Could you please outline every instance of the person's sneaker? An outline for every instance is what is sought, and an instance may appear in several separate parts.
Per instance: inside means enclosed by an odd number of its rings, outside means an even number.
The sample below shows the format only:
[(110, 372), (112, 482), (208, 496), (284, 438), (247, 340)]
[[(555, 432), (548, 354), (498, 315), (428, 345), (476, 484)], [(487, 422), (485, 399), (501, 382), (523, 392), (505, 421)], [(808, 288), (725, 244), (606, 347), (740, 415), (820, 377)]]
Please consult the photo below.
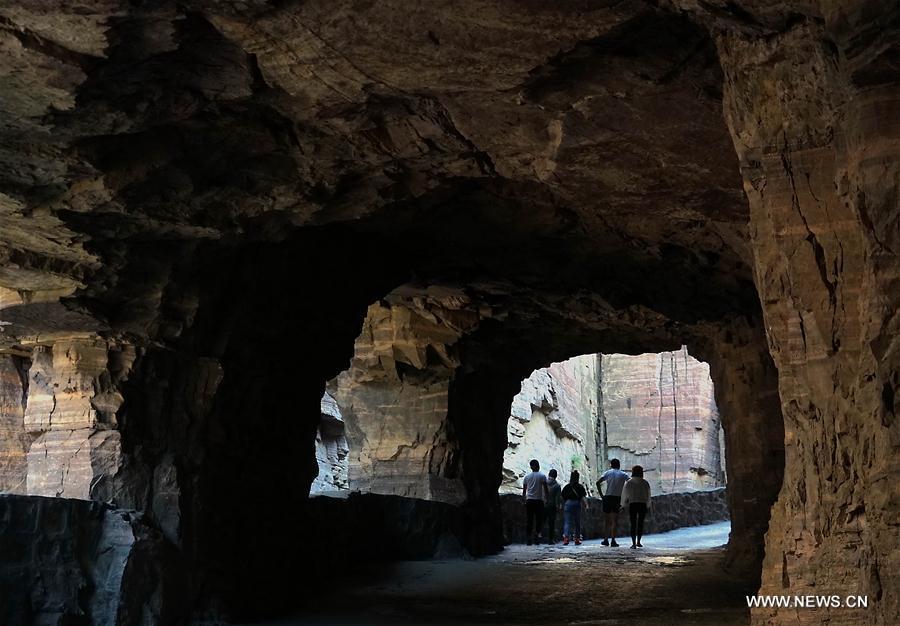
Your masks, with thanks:
[(633, 544), (629, 547), (632, 549), (636, 549), (638, 546), (635, 544)]
[(576, 538), (574, 542), (576, 546), (577, 545), (581, 545), (582, 541), (580, 540), (582, 539)]
[(604, 539), (601, 543), (601, 545), (605, 546), (609, 546), (610, 545), (608, 540), (606, 539)]
[(610, 544), (611, 547), (619, 547), (619, 544), (613, 539)]
[(642, 548), (643, 547), (641, 543), (642, 542), (637, 542), (637, 544), (636, 544), (638, 548)]
[(568, 536), (563, 535), (563, 545), (567, 545), (569, 544), (569, 540)]

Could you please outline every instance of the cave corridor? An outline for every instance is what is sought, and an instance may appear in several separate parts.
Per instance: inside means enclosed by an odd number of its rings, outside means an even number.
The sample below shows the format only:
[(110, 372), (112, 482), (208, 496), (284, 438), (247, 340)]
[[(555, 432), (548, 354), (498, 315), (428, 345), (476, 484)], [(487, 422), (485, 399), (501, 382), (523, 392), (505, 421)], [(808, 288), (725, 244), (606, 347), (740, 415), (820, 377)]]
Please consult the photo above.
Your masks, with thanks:
[[(667, 568), (668, 597), (684, 600), (681, 623), (817, 624), (900, 623), (900, 424), (900, 5), (894, 0), (463, 0), (447, 3), (388, 0), (159, 0), (28, 0), (0, 7), (0, 624), (135, 624), (254, 623), (320, 608), (323, 583), (366, 571), (390, 587), (389, 560), (419, 576), (449, 554), (495, 581), (526, 547), (506, 544), (500, 489), (511, 402), (530, 372), (579, 355), (677, 352), (684, 345), (708, 366), (724, 433), (730, 537), (726, 548), (695, 556), (731, 603), (726, 616), (693, 605), (690, 568)], [(340, 373), (359, 364), (412, 425), (443, 407), (442, 419), (401, 478), (417, 487), (407, 495), (311, 498), (323, 396)], [(465, 613), (466, 601), (484, 602), (460, 592), (456, 623), (589, 623), (583, 612)], [(746, 607), (743, 592), (758, 596), (861, 595), (868, 607)], [(610, 566), (586, 543), (580, 572)], [(377, 409), (367, 417), (387, 431), (400, 426)], [(584, 594), (601, 583), (585, 573)]]

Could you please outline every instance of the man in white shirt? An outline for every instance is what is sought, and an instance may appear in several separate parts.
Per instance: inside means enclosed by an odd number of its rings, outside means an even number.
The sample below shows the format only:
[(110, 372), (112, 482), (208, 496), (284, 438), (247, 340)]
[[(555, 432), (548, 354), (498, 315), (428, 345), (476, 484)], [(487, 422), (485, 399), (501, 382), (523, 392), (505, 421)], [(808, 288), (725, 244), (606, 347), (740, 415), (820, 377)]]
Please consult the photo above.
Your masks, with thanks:
[[(545, 498), (549, 495), (547, 481), (547, 477), (540, 471), (540, 466), (538, 460), (530, 460), (530, 466), (532, 471), (523, 478), (523, 488), (522, 492), (526, 502), (526, 523), (527, 545), (537, 542), (542, 538), (541, 531), (543, 524)], [(536, 530), (536, 537), (533, 535)]]
[[(620, 469), (620, 461), (614, 458), (610, 462), (611, 469), (607, 470), (597, 481), (597, 490), (602, 493), (602, 501), (605, 523), (605, 538), (600, 544), (606, 546), (619, 547), (616, 541), (618, 517), (622, 492), (625, 483), (629, 478), (628, 474)], [(606, 493), (602, 492), (601, 484), (606, 482)]]

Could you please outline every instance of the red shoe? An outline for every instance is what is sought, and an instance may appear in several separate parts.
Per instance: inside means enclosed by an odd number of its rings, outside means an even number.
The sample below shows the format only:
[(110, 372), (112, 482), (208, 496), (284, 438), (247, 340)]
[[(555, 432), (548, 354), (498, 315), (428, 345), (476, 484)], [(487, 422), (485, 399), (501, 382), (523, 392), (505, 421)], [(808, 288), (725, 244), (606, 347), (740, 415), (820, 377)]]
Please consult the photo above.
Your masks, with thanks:
[(569, 540), (568, 536), (564, 535), (563, 536), (563, 542), (562, 542), (564, 546), (569, 544)]
[(581, 545), (582, 541), (579, 539), (575, 539), (575, 545)]

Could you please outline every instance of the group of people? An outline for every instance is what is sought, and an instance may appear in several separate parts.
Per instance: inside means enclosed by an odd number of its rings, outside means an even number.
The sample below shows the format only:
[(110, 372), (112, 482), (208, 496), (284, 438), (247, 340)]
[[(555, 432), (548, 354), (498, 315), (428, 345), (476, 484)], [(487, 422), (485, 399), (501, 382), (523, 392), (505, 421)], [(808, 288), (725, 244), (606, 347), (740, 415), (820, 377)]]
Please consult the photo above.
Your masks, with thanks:
[[(546, 524), (548, 543), (556, 543), (556, 523), (558, 511), (563, 510), (562, 543), (580, 545), (583, 539), (581, 519), (582, 512), (588, 508), (587, 493), (578, 471), (571, 471), (569, 482), (563, 486), (557, 480), (557, 469), (550, 469), (547, 476), (541, 471), (538, 460), (530, 460), (531, 472), (524, 477), (522, 493), (525, 499), (527, 544), (540, 543), (543, 538), (542, 532)], [(644, 522), (651, 500), (650, 485), (643, 477), (643, 469), (639, 464), (633, 467), (630, 475), (621, 469), (619, 459), (611, 459), (610, 468), (597, 480), (597, 490), (601, 493), (604, 518), (604, 538), (601, 545), (617, 547), (618, 516), (621, 511), (628, 511), (633, 549), (641, 548)]]

